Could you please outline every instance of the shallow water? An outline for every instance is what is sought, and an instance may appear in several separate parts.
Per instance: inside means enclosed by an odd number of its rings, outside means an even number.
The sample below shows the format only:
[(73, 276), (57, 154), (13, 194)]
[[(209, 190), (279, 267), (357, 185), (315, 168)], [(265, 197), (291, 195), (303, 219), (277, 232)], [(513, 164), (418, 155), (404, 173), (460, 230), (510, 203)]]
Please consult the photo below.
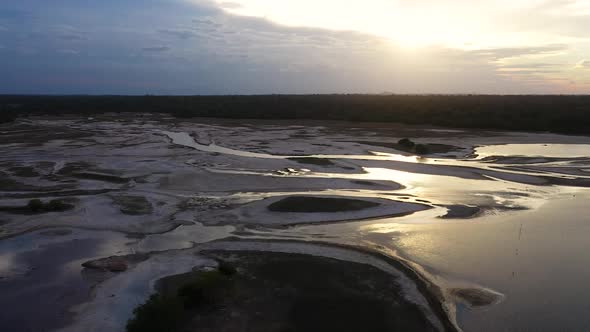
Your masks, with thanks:
[(397, 154), (381, 153), (376, 152), (371, 155), (313, 155), (277, 155), (244, 151), (228, 148), (212, 143), (207, 145), (198, 143), (186, 132), (179, 132), (163, 131), (163, 133), (171, 139), (174, 144), (191, 147), (200, 151), (215, 153), (232, 155), (249, 158), (278, 159), (284, 159), (305, 157), (312, 158), (335, 159), (346, 159), (377, 160), (401, 161), (414, 162), (419, 162), (421, 158), (416, 156), (406, 156)]
[[(459, 325), (466, 331), (491, 330), (528, 330), (547, 331), (587, 329), (590, 325), (586, 300), (590, 294), (585, 282), (590, 276), (590, 255), (586, 254), (588, 235), (590, 231), (590, 211), (587, 206), (590, 189), (543, 185), (544, 176), (569, 176), (555, 166), (569, 165), (581, 170), (588, 164), (575, 158), (590, 158), (590, 144), (538, 144), (496, 145), (479, 147), (474, 151), (478, 158), (460, 160), (428, 159), (382, 153), (371, 155), (313, 155), (317, 158), (343, 159), (354, 160), (361, 168), (361, 172), (349, 174), (309, 172), (295, 175), (308, 179), (329, 177), (362, 180), (394, 181), (405, 187), (394, 192), (412, 199), (440, 205), (463, 204), (480, 207), (485, 212), (470, 221), (439, 219), (444, 212), (437, 208), (403, 217), (334, 224), (301, 226), (283, 230), (268, 229), (254, 232), (255, 236), (266, 238), (296, 238), (328, 242), (377, 245), (390, 249), (398, 256), (420, 266), (423, 272), (444, 288), (467, 287), (486, 287), (503, 294), (501, 303), (483, 308), (472, 308), (457, 302), (457, 317)], [(500, 167), (523, 165), (519, 164), (481, 162), (482, 157), (522, 157), (563, 158), (557, 162), (547, 159), (534, 160), (534, 164), (548, 167), (549, 171), (543, 174), (520, 168), (518, 172)], [(439, 166), (460, 166), (465, 168), (437, 172), (422, 169), (398, 170), (386, 167), (391, 161)], [(362, 167), (364, 160), (382, 161), (382, 167)], [(494, 178), (490, 171), (511, 173), (517, 177)], [(270, 158), (264, 154), (237, 154), (232, 149), (230, 153), (247, 157)], [(370, 194), (364, 191), (361, 195), (383, 197), (383, 192)], [(218, 170), (238, 174), (248, 172), (244, 170)], [(203, 146), (190, 143), (186, 144), (198, 150), (204, 150)], [(255, 172), (261, 176), (273, 176), (273, 173)], [(209, 146), (217, 152), (223, 153), (223, 149)]]
[[(337, 178), (359, 180), (395, 181), (405, 187), (395, 193), (416, 196), (430, 203), (443, 204), (473, 204), (484, 207), (500, 207), (509, 209), (520, 208), (532, 208), (538, 206), (551, 195), (570, 190), (565, 188), (535, 186), (543, 183), (544, 178), (535, 173), (524, 170), (499, 169), (500, 166), (510, 166), (506, 164), (492, 164), (473, 159), (458, 160), (426, 158), (413, 156), (406, 156), (387, 153), (375, 153), (376, 155), (312, 155), (308, 157), (331, 159), (340, 159), (353, 160), (362, 169), (357, 173), (335, 173), (303, 172), (292, 175), (243, 169), (211, 168), (210, 171), (229, 174), (245, 174), (265, 176), (291, 176), (309, 178)], [(259, 153), (243, 152), (214, 145), (204, 145), (197, 143), (186, 133), (164, 132), (176, 144), (191, 147), (200, 151), (223, 153), (250, 158), (286, 159), (290, 156), (281, 156)], [(364, 167), (366, 161), (380, 161), (380, 167)], [(403, 170), (387, 168), (393, 162), (401, 163)], [(548, 171), (542, 175), (564, 176), (564, 174)], [(544, 144), (527, 144), (533, 148)], [(586, 178), (583, 174), (577, 178)], [(589, 149), (590, 145), (582, 145)], [(575, 165), (579, 169), (582, 165)]]
[(590, 198), (590, 194), (585, 190), (574, 195), (565, 195), (547, 202), (537, 209), (506, 215), (487, 216), (472, 223), (463, 223), (439, 225), (432, 224), (409, 227), (403, 230), (405, 236), (392, 241), (393, 245), (414, 261), (451, 281), (455, 279), (472, 282), (489, 287), (506, 295), (500, 304), (477, 310), (461, 307), (458, 311), (458, 320), (466, 331), (488, 330), (535, 331), (577, 331), (590, 329), (587, 300), (590, 294), (587, 281), (590, 277), (590, 256), (587, 252), (590, 227), (587, 202)]
[(503, 145), (490, 145), (476, 148), (475, 152), (479, 157), (498, 156), (514, 156), (535, 157), (558, 158), (575, 158), (590, 157), (590, 146), (585, 144), (505, 144)]
[[(585, 282), (590, 275), (589, 255), (585, 255), (590, 212), (586, 204), (590, 198), (590, 138), (528, 134), (495, 137), (453, 138), (463, 132), (437, 131), (446, 144), (462, 145), (464, 153), (452, 159), (439, 154), (420, 157), (389, 149), (359, 145), (348, 133), (324, 133), (320, 127), (237, 127), (182, 123), (170, 124), (158, 121), (94, 122), (64, 120), (30, 121), (46, 130), (59, 126), (92, 133), (83, 140), (53, 140), (27, 150), (6, 144), (0, 162), (8, 177), (30, 185), (69, 185), (87, 190), (84, 194), (70, 194), (77, 198), (76, 209), (59, 214), (21, 215), (0, 214), (0, 278), (0, 288), (16, 284), (26, 287), (30, 265), (41, 265), (44, 255), (59, 252), (38, 274), (46, 270), (46, 279), (73, 282), (72, 300), (62, 305), (91, 300), (87, 282), (79, 277), (81, 260), (139, 252), (153, 252), (153, 257), (136, 268), (100, 284), (95, 299), (79, 310), (77, 317), (86, 319), (72, 331), (106, 320), (99, 330), (110, 331), (123, 324), (133, 307), (148, 297), (153, 281), (169, 273), (185, 271), (204, 262), (186, 249), (234, 236), (245, 239), (275, 239), (358, 245), (378, 250), (400, 260), (442, 288), (452, 313), (456, 306), (458, 324), (466, 331), (493, 330), (584, 330), (590, 326), (585, 300), (590, 294)], [(383, 206), (347, 213), (307, 213), (291, 214), (269, 211), (268, 205), (286, 196), (347, 197), (378, 202)], [(448, 294), (448, 290), (461, 287), (487, 289), (503, 294), (501, 303), (479, 308), (471, 308)], [(154, 207), (150, 215), (126, 215), (114, 204), (113, 195), (123, 194), (145, 197)], [(112, 173), (131, 180), (116, 184), (77, 177), (69, 163), (73, 161), (97, 163), (82, 172)], [(21, 205), (36, 194), (54, 197), (41, 188), (0, 192), (0, 206)], [(14, 177), (9, 168), (23, 165), (38, 168), (39, 178)], [(72, 256), (59, 250), (75, 239), (90, 243)], [(73, 232), (62, 237), (46, 237), (37, 228), (52, 230), (58, 226)], [(298, 163), (293, 157), (307, 157), (331, 160), (323, 165)], [(5, 315), (33, 315), (37, 307), (24, 305)], [(71, 290), (53, 284), (46, 292), (59, 296)], [(58, 326), (63, 322), (39, 316), (39, 325)], [(23, 305), (34, 297), (29, 293), (15, 292)], [(289, 137), (307, 131), (304, 139)], [(16, 332), (20, 322), (10, 321)], [(452, 208), (456, 213), (443, 219)], [(122, 298), (110, 298), (114, 291)], [(374, 140), (377, 133), (367, 133)], [(398, 139), (385, 137), (381, 141)]]

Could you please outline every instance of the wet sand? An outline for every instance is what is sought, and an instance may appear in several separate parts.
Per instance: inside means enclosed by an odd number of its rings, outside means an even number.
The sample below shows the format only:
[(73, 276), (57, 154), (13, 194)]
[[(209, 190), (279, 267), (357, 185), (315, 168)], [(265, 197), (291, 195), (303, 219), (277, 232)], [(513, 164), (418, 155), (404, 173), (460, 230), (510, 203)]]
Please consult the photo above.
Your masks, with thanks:
[[(380, 124), (359, 125), (350, 129), (350, 123), (310, 122), (303, 125), (284, 122), (223, 120), (183, 121), (155, 116), (129, 117), (112, 114), (90, 120), (73, 117), (32, 118), (13, 125), (1, 125), (0, 188), (0, 288), (7, 290), (5, 300), (16, 304), (0, 316), (0, 325), (8, 324), (14, 332), (43, 325), (52, 329), (72, 323), (66, 330), (74, 331), (91, 327), (98, 331), (122, 330), (133, 309), (153, 293), (156, 280), (215, 263), (197, 252), (218, 245), (233, 246), (255, 240), (293, 242), (289, 251), (323, 256), (345, 245), (377, 253), (407, 267), (408, 285), (399, 295), (403, 298), (411, 295), (419, 279), (436, 286), (423, 306), (444, 308), (448, 319), (467, 331), (492, 330), (572, 330), (587, 327), (585, 307), (588, 256), (584, 254), (590, 180), (590, 138), (547, 134), (453, 130)], [(97, 280), (81, 278), (84, 261), (133, 254), (149, 255), (147, 260), (129, 265), (123, 272), (100, 272)], [(10, 207), (25, 207), (31, 198), (72, 200), (72, 210), (41, 213), (10, 213)], [(423, 157), (394, 149), (397, 141), (405, 136), (420, 144), (436, 143), (448, 148)], [(299, 202), (284, 209), (268, 208), (283, 200), (291, 201), (299, 196), (332, 199), (334, 204)], [(335, 255), (340, 260), (372, 265), (370, 257), (349, 253)], [(24, 320), (49, 303), (44, 300), (58, 302), (32, 326)], [(35, 300), (35, 284), (48, 295), (35, 306), (25, 306)], [(371, 204), (347, 212), (345, 201)], [(393, 276), (398, 272), (382, 262), (376, 265)], [(269, 251), (272, 245), (261, 245), (259, 249)], [(310, 249), (305, 244), (323, 243)], [(230, 237), (235, 241), (219, 242)]]

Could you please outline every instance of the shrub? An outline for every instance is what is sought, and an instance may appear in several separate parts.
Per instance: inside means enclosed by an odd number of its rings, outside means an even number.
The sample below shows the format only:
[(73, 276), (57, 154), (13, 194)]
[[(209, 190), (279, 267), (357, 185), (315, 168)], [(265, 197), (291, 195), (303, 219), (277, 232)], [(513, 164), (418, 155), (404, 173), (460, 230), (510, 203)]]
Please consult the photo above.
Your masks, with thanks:
[(230, 280), (227, 275), (224, 274), (217, 270), (206, 271), (199, 274), (196, 279), (180, 288), (177, 295), (182, 298), (185, 308), (191, 308), (200, 306), (204, 304), (214, 304), (222, 292), (227, 289), (230, 284)]
[(16, 119), (16, 115), (12, 112), (6, 111), (1, 109), (2, 108), (0, 104), (0, 125), (2, 123), (8, 123), (12, 122)]
[(220, 272), (221, 269), (208, 271), (199, 272), (187, 282), (186, 282), (176, 291), (154, 294), (143, 304), (134, 309), (132, 318), (127, 322), (126, 329), (127, 332), (166, 332), (180, 331), (183, 326), (189, 321), (192, 315), (200, 310), (206, 310), (211, 309), (207, 306), (215, 306), (223, 300), (224, 296), (231, 295), (234, 288), (233, 279), (226, 274), (236, 269), (231, 266), (226, 264), (223, 270), (227, 272)]
[(415, 144), (415, 143), (411, 141), (411, 140), (407, 138), (403, 138), (398, 141), (398, 144), (404, 147), (410, 148), (414, 146)]
[(427, 145), (422, 144), (418, 144), (415, 146), (415, 150), (416, 154), (421, 155), (427, 154), (431, 151), (430, 150)]
[(60, 200), (52, 200), (46, 205), (46, 209), (49, 211), (64, 211), (70, 208), (72, 206), (68, 204), (63, 202)]
[(237, 273), (237, 271), (236, 267), (235, 267), (229, 263), (224, 261), (219, 261), (218, 264), (218, 271), (224, 275), (229, 276), (231, 276)]
[(54, 212), (65, 211), (74, 207), (74, 205), (66, 203), (60, 200), (52, 200), (47, 203), (43, 203), (40, 199), (33, 199), (28, 202), (26, 207), (29, 211), (37, 213), (44, 212)]
[(27, 206), (31, 212), (38, 212), (44, 209), (44, 205), (42, 201), (39, 199), (33, 199), (28, 202)]
[(133, 313), (134, 317), (127, 322), (126, 329), (127, 332), (150, 332), (177, 331), (183, 322), (185, 313), (183, 305), (179, 298), (175, 297), (166, 297), (159, 294), (153, 294), (146, 303), (134, 309)]

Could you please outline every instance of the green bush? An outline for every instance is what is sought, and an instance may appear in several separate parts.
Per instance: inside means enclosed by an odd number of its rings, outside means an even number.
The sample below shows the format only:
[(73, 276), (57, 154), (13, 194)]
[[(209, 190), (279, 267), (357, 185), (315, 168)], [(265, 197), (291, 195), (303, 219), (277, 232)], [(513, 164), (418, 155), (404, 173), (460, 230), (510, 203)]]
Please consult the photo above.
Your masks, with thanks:
[(27, 206), (31, 212), (39, 212), (43, 210), (44, 209), (44, 205), (42, 201), (39, 199), (33, 199), (28, 202)]
[(415, 146), (415, 150), (416, 154), (421, 155), (428, 154), (430, 151), (429, 147), (426, 145), (422, 144), (418, 144)]
[(4, 117), (6, 121), (12, 121), (12, 113), (22, 116), (41, 114), (78, 114), (82, 116), (90, 116), (107, 112), (163, 112), (182, 117), (202, 117), (264, 119), (300, 119), (393, 122), (469, 128), (518, 130), (555, 131), (569, 134), (578, 133), (590, 134), (590, 118), (587, 111), (590, 106), (590, 95), (549, 95), (543, 96), (517, 95), (370, 95), (349, 94), (345, 95), (270, 95), (232, 96), (56, 96), (0, 95), (0, 117)]
[(60, 200), (52, 200), (46, 205), (46, 209), (49, 211), (64, 211), (70, 208), (72, 206), (69, 204), (65, 203)]
[(407, 138), (403, 138), (398, 141), (398, 144), (402, 146), (407, 148), (411, 148), (414, 147), (415, 143), (411, 141), (411, 140)]
[(214, 304), (222, 292), (227, 289), (230, 283), (228, 276), (217, 270), (201, 272), (195, 279), (195, 280), (185, 285), (179, 289), (177, 295), (182, 298), (185, 308), (192, 308), (207, 304)]
[(126, 329), (127, 332), (171, 332), (178, 331), (181, 325), (184, 321), (184, 307), (182, 301), (176, 297), (166, 297), (159, 294), (153, 294), (146, 303), (133, 310), (134, 317), (127, 322)]
[(157, 294), (153, 295), (143, 304), (134, 309), (133, 314), (133, 318), (128, 321), (126, 327), (126, 332), (168, 332), (179, 331), (184, 324), (190, 319), (191, 315), (195, 313), (195, 308), (200, 310), (204, 307), (214, 305), (221, 301), (228, 291), (232, 289), (232, 279), (227, 275), (218, 270), (200, 272), (190, 281), (183, 284), (175, 293), (167, 294)]
[(74, 205), (66, 203), (60, 200), (52, 200), (47, 203), (43, 203), (40, 199), (31, 199), (28, 203), (26, 208), (30, 211), (35, 213), (46, 212), (56, 212), (65, 211), (74, 207)]
[(237, 271), (236, 267), (235, 267), (229, 263), (224, 261), (219, 261), (218, 264), (218, 271), (224, 275), (229, 276), (231, 276), (237, 273)]
[(3, 123), (8, 123), (13, 122), (16, 118), (16, 114), (12, 112), (8, 111), (2, 110), (2, 106), (0, 104), (0, 124)]

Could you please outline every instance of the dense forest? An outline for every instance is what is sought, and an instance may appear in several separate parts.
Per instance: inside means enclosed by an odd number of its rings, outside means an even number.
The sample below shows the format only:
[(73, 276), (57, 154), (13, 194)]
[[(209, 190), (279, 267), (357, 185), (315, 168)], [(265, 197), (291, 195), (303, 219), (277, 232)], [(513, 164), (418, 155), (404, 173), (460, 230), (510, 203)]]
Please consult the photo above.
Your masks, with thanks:
[(517, 95), (496, 96), (492, 95), (269, 95), (247, 96), (43, 96), (0, 95), (0, 122), (10, 121), (13, 117), (34, 114), (76, 114), (87, 115), (108, 112), (152, 112), (167, 113), (179, 117), (201, 117), (279, 119), (309, 119), (378, 122), (393, 122), (454, 127), (538, 131), (548, 131), (572, 134), (590, 134), (590, 96), (559, 96), (555, 95), (539, 96)]

